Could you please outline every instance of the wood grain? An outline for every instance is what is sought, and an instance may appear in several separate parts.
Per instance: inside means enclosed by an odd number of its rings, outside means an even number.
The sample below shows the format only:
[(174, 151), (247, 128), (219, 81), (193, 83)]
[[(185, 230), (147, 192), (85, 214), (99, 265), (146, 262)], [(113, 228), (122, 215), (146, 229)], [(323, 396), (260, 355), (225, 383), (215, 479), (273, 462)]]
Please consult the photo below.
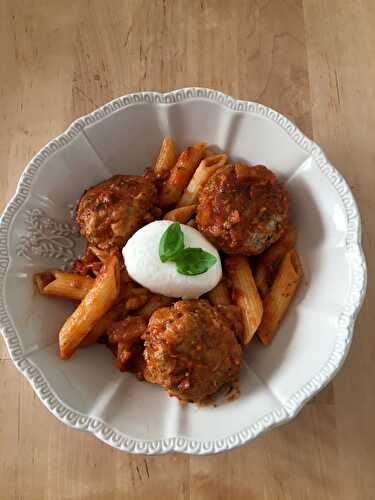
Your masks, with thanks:
[(1, 340), (0, 352), (0, 497), (5, 500), (132, 499), (319, 499), (370, 500), (375, 497), (375, 402), (373, 386), (375, 378), (374, 293), (375, 267), (374, 256), (375, 116), (375, 3), (371, 0), (219, 0), (111, 1), (91, 0), (40, 1), (2, 0), (0, 4), (0, 54), (3, 71), (0, 81), (0, 209), (11, 196), (24, 165), (46, 142), (64, 129), (72, 120), (119, 95), (138, 90), (166, 90), (193, 85), (212, 87), (241, 98), (261, 101), (287, 115), (324, 147), (329, 158), (345, 174), (358, 200), (364, 223), (364, 241), (369, 267), (368, 295), (360, 315), (352, 348), (346, 364), (332, 383), (304, 409), (294, 422), (276, 429), (249, 445), (223, 455), (207, 457), (166, 456), (160, 457), (140, 457), (123, 454), (102, 444), (90, 435), (71, 430), (56, 420), (37, 399), (26, 380), (16, 371)]

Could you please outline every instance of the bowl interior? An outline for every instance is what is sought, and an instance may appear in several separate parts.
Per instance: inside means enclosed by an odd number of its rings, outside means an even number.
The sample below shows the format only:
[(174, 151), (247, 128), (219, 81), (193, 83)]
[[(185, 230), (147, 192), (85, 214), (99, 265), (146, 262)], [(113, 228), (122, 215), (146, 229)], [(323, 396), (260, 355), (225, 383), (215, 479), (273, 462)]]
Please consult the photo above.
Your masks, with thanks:
[[(53, 393), (64, 405), (81, 414), (100, 419), (113, 429), (138, 440), (151, 440), (181, 436), (203, 441), (218, 440), (241, 432), (267, 415), (287, 412), (292, 397), (319, 373), (333, 354), (340, 336), (339, 317), (349, 293), (351, 278), (346, 252), (347, 220), (345, 208), (335, 189), (313, 159), (297, 144), (285, 130), (274, 121), (257, 113), (234, 111), (215, 102), (197, 98), (173, 104), (136, 103), (92, 124), (88, 123), (67, 145), (50, 155), (34, 176), (26, 202), (21, 206), (13, 220), (8, 243), (10, 262), (5, 281), (5, 303), (21, 345), (20, 356), (24, 357), (44, 375)], [(82, 250), (84, 245), (71, 222), (71, 209), (85, 189), (116, 173), (141, 174), (144, 168), (152, 164), (163, 137), (168, 134), (172, 136), (180, 150), (186, 145), (201, 140), (228, 152), (231, 159), (254, 164), (262, 163), (274, 170), (285, 183), (291, 199), (291, 218), (298, 230), (298, 248), (302, 258), (305, 277), (291, 308), (272, 344), (264, 348), (256, 339), (246, 348), (241, 376), (241, 398), (230, 403), (220, 401), (217, 407), (182, 406), (158, 387), (139, 382), (132, 376), (118, 372), (110, 351), (99, 345), (78, 351), (69, 362), (58, 358), (57, 332), (74, 305), (62, 299), (42, 297), (33, 291), (32, 276), (37, 271), (68, 265)]]

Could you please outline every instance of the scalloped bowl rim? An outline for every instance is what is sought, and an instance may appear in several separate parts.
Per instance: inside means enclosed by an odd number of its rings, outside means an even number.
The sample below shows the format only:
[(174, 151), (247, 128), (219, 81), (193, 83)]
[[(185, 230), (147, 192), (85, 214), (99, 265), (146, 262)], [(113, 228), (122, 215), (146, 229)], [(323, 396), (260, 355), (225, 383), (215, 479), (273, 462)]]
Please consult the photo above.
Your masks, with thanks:
[[(216, 453), (235, 448), (254, 439), (268, 430), (291, 420), (299, 413), (306, 403), (325, 387), (334, 377), (343, 364), (350, 348), (356, 318), (365, 296), (367, 281), (366, 263), (361, 244), (361, 223), (359, 211), (353, 195), (342, 175), (330, 164), (319, 146), (303, 134), (288, 118), (269, 107), (252, 101), (238, 100), (219, 91), (198, 87), (190, 87), (163, 93), (148, 91), (132, 93), (115, 99), (88, 114), (77, 119), (61, 134), (46, 144), (27, 165), (21, 176), (15, 193), (6, 206), (0, 220), (0, 327), (12, 360), (16, 366), (27, 379), (42, 402), (58, 419), (70, 427), (90, 432), (105, 443), (122, 451), (151, 455), (178, 452), (202, 455)], [(83, 131), (85, 127), (101, 120), (121, 109), (139, 103), (162, 104), (173, 104), (198, 98), (213, 101), (234, 111), (257, 113), (271, 120), (288, 133), (292, 140), (316, 160), (318, 166), (330, 182), (343, 202), (348, 220), (355, 221), (350, 232), (351, 251), (357, 256), (348, 262), (356, 271), (348, 299), (343, 311), (345, 337), (336, 343), (333, 354), (315, 376), (292, 396), (282, 407), (271, 412), (243, 430), (219, 440), (201, 441), (184, 437), (175, 437), (156, 440), (140, 440), (132, 438), (105, 423), (99, 418), (94, 418), (76, 411), (60, 401), (49, 385), (47, 380), (37, 367), (27, 358), (23, 358), (17, 334), (5, 306), (5, 279), (9, 265), (8, 248), (8, 238), (14, 217), (28, 197), (32, 178), (50, 155), (66, 145)], [(341, 192), (337, 189), (340, 184)]]

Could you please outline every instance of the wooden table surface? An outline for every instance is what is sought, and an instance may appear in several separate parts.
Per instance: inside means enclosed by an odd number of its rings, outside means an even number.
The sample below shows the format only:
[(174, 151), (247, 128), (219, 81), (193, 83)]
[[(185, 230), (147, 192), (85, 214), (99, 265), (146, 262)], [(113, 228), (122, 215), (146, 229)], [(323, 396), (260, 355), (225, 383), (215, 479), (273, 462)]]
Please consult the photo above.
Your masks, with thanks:
[(272, 0), (246, 1), (234, 0), (94, 1), (0, 0), (0, 203), (2, 208), (13, 192), (19, 176), (28, 160), (49, 140), (61, 132), (73, 120), (117, 96), (138, 90), (167, 90), (189, 86), (207, 86), (240, 98), (260, 101), (286, 114), (307, 134), (321, 144), (330, 159), (346, 177), (358, 201), (364, 222), (363, 240), (369, 267), (368, 294), (356, 327), (354, 341), (345, 365), (333, 382), (301, 412), (295, 421), (272, 431), (248, 445), (223, 455), (201, 457), (174, 455), (155, 457), (131, 456), (110, 448), (89, 435), (65, 427), (43, 407), (27, 382), (14, 367), (2, 340), (0, 346), (0, 500), (119, 499), (336, 499), (375, 499), (375, 337), (374, 333), (375, 237), (375, 66), (375, 0)]

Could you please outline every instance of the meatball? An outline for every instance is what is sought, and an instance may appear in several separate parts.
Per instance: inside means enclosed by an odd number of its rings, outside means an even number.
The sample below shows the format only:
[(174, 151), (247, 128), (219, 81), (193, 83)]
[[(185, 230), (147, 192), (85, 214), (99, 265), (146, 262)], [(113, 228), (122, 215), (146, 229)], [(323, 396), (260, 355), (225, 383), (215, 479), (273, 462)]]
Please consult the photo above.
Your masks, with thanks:
[[(143, 337), (145, 342), (144, 357), (146, 364), (144, 376), (147, 381), (160, 385), (168, 391), (171, 396), (175, 396), (181, 400), (198, 402), (218, 391), (224, 384), (238, 380), (241, 360), (241, 348), (237, 340), (236, 335), (242, 336), (242, 326), (241, 315), (236, 306), (211, 306), (206, 299), (177, 301), (173, 306), (161, 308), (154, 312), (150, 319), (147, 332)], [(230, 309), (235, 310), (235, 314), (230, 313)]]
[(90, 244), (102, 249), (108, 249), (112, 247), (121, 247), (138, 228), (155, 219), (155, 206), (157, 198), (157, 190), (153, 183), (148, 179), (138, 176), (117, 175), (91, 188), (84, 193), (78, 204), (76, 220), (82, 235), (86, 237)]
[(201, 192), (197, 209), (196, 221), (199, 230), (218, 248), (229, 254), (257, 255), (261, 253), (281, 237), (285, 231), (288, 220), (288, 199), (285, 191), (271, 171), (262, 165), (251, 167), (240, 164), (234, 164), (226, 167), (211, 178)]

